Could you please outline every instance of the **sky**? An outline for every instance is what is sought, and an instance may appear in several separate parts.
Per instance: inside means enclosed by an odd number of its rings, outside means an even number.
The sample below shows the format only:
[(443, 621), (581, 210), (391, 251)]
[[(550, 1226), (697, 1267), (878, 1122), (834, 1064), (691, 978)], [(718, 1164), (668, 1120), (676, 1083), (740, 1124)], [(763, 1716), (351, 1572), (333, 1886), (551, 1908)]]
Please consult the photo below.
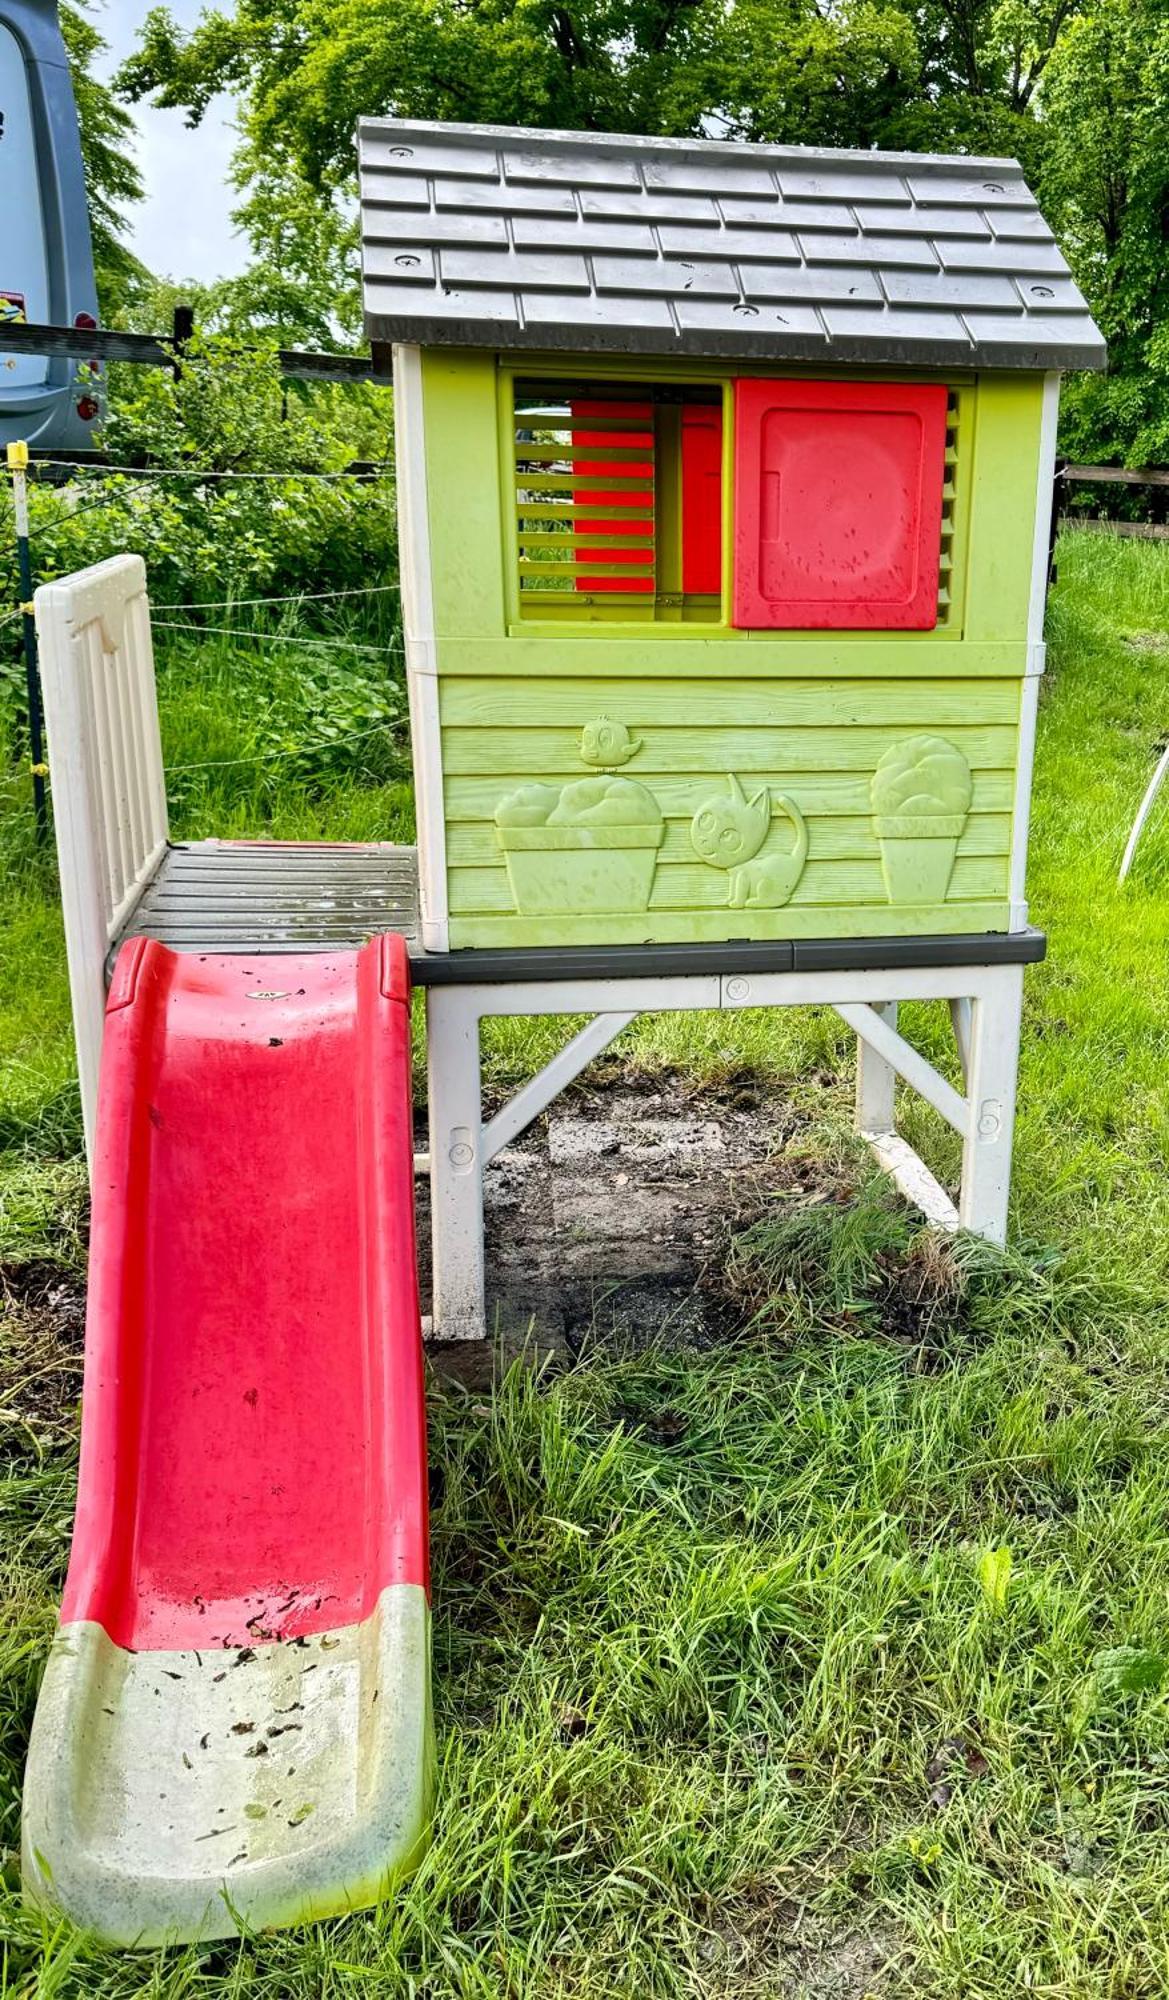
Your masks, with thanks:
[[(183, 111), (159, 110), (143, 104), (129, 107), (138, 131), (136, 155), (147, 195), (127, 216), (132, 249), (150, 269), (160, 275), (205, 282), (240, 272), (246, 261), (246, 244), (233, 230), (229, 214), (235, 197), (228, 178), (234, 136), (231, 127), (232, 106), (228, 98), (215, 99), (198, 128), (188, 129)], [(129, 52), (152, 0), (102, 0), (90, 17), (109, 45), (101, 71), (106, 77)], [(182, 27), (193, 25), (201, 9), (201, 0), (169, 0), (170, 10)]]

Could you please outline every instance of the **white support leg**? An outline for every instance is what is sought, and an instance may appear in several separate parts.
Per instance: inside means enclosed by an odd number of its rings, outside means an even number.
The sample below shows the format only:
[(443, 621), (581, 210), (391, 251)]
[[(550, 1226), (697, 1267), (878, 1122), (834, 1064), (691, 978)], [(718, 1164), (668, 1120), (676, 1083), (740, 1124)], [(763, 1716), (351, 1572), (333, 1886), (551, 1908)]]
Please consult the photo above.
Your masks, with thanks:
[(966, 1102), (920, 1053), (903, 1039), (870, 1003), (836, 1002), (836, 1010), (862, 1041), (866, 1043), (907, 1082), (932, 1104), (960, 1135), (965, 1137), (969, 1126), (968, 1108)]
[[(855, 1122), (857, 1131), (865, 1135), (892, 1134), (895, 1130), (895, 1097), (896, 1071), (870, 1044), (858, 1036), (857, 1051)], [(897, 1028), (898, 1006), (896, 1002), (875, 1003), (873, 1010), (893, 1031)]]
[(1006, 1242), (1022, 998), (1022, 965), (1005, 965), (983, 973), (971, 1007), (968, 1091), (969, 1114), (964, 1143), (959, 1213), (961, 1226), (1000, 1246)]
[(567, 1088), (594, 1057), (601, 1053), (637, 1016), (632, 1012), (599, 1014), (574, 1036), (544, 1068), (515, 1094), (482, 1131), (482, 1151), (485, 1165), (532, 1123), (563, 1090)]
[(480, 1046), (480, 1018), (476, 997), (459, 987), (430, 987), (426, 995), (429, 1111), (429, 1147), (432, 1221), (433, 1309), (432, 1334), (443, 1340), (481, 1339), (486, 1335)]
[[(943, 1188), (911, 1146), (896, 1131), (895, 1106), (896, 1068), (858, 1033), (855, 1128), (867, 1142), (877, 1161), (909, 1202), (921, 1211), (932, 1225), (950, 1230), (958, 1228), (958, 1212)], [(870, 1010), (890, 1031), (897, 1031), (898, 1007), (897, 1002), (874, 1002)]]
[(953, 1232), (960, 1226), (958, 1211), (948, 1195), (914, 1149), (895, 1132), (864, 1132), (874, 1157), (909, 1202), (918, 1209), (933, 1226)]
[[(430, 988), (427, 993), (430, 1142), (428, 1155), (433, 1207), (434, 1331), (440, 1339), (473, 1339), (485, 1336), (483, 1178), (486, 1161), (531, 1121), (638, 1012), (750, 1006), (832, 1005), (859, 1037), (856, 1123), (898, 1188), (938, 1227), (964, 1227), (998, 1244), (1005, 1241), (1024, 967), (1009, 964), (727, 976), (701, 974), (513, 982)], [(555, 1012), (596, 1016), (486, 1127), (482, 1123), (479, 1048), (480, 1020), (486, 1016), (532, 1017)], [(958, 1210), (918, 1156), (895, 1132), (893, 1092), (897, 1076), (932, 1104), (964, 1140), (961, 1203)], [(963, 1096), (897, 1031), (897, 999), (949, 1002), (967, 1080)]]
[(968, 997), (952, 997), (949, 1002), (950, 1016), (965, 1084), (969, 1089), (972, 1003)]

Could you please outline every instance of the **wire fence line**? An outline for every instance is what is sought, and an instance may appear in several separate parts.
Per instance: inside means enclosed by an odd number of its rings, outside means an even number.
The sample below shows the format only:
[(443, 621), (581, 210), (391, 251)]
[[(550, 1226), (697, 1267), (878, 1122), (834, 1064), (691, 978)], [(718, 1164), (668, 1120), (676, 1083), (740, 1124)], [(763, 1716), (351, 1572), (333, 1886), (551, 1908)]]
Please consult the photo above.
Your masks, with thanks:
[[(248, 597), (227, 597), (216, 600), (201, 600), (188, 603), (179, 601), (151, 605), (152, 623), (160, 629), (227, 634), (264, 641), (310, 645), (344, 646), (380, 653), (397, 649), (401, 641), (394, 639), (381, 646), (373, 646), (343, 638), (300, 637), (292, 634), (270, 634), (247, 628), (158, 619), (153, 614), (159, 611), (198, 611), (308, 603), (322, 603), (379, 595), (401, 595), (400, 583), (345, 588), (330, 591), (299, 592)], [(19, 620), (22, 614), (19, 608), (0, 613), (0, 630)]]
[(215, 470), (204, 468), (76, 464), (72, 460), (38, 459), (35, 464), (68, 470), (74, 474), (95, 474), (101, 477), (131, 476), (137, 478), (183, 478), (198, 481), (296, 481), (346, 479), (361, 483), (378, 483), (390, 478), (393, 469), (388, 461), (369, 462), (370, 470), (351, 471), (344, 469), (290, 469), (283, 471), (243, 471), (231, 469)]
[[(316, 593), (296, 593), (285, 596), (222, 599), (187, 604), (180, 602), (152, 606), (152, 625), (157, 629), (236, 636), (268, 643), (282, 643), (310, 646), (342, 647), (379, 654), (400, 650), (401, 640), (394, 638), (380, 645), (338, 637), (304, 637), (291, 633), (268, 633), (251, 628), (159, 619), (153, 616), (154, 611), (250, 608), (270, 604), (279, 605), (309, 602), (327, 602), (384, 592), (398, 594), (401, 586), (385, 585)], [(17, 608), (0, 614), (0, 631), (18, 621), (23, 613)]]
[(152, 604), (152, 611), (193, 610), (253, 607), (257, 605), (332, 601), (338, 599), (388, 593), (400, 594), (401, 586), (395, 583), (371, 586), (347, 587), (332, 591), (310, 592), (296, 592), (285, 595), (258, 596), (249, 598), (229, 597), (213, 600)]
[(329, 750), (386, 732), (393, 727), (397, 718), (387, 718), (362, 730), (288, 749), (261, 751), (239, 757), (205, 760), (167, 765), (167, 774), (250, 765), (262, 762), (298, 758)]
[(151, 619), (154, 630), (179, 631), (203, 635), (222, 635), (262, 644), (346, 650), (383, 658), (388, 654), (401, 650), (402, 642), (396, 638), (380, 645), (337, 637), (333, 638), (303, 637), (296, 634), (269, 633), (227, 625), (209, 625), (190, 622)]

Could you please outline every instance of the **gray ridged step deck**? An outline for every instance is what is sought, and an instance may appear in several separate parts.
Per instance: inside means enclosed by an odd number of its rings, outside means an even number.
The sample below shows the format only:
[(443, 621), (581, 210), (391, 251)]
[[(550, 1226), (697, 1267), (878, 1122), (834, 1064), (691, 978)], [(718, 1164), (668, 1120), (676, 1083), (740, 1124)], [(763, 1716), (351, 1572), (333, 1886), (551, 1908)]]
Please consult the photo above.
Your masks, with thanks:
[(372, 934), (390, 930), (405, 935), (412, 954), (420, 951), (416, 849), (388, 844), (347, 844), (208, 841), (170, 846), (125, 929), (124, 936), (148, 935), (181, 952), (261, 952), (269, 954), (358, 946)]
[(720, 942), (692, 944), (487, 949), (440, 954), (423, 953), (419, 933), (417, 853), (413, 847), (382, 844), (351, 845), (210, 840), (171, 846), (122, 934), (150, 936), (182, 952), (269, 954), (356, 947), (372, 934), (390, 930), (405, 936), (418, 986), (708, 973), (797, 972), (1035, 962), (1045, 955), (1046, 937), (1034, 928), (1008, 934)]

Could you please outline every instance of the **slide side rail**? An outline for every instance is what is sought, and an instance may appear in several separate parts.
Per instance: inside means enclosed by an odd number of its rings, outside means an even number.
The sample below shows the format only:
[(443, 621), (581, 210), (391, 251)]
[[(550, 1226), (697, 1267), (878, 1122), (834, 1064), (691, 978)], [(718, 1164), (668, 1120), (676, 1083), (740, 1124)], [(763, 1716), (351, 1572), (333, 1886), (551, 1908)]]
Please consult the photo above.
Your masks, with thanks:
[(141, 558), (127, 553), (40, 587), (35, 598), (62, 904), (87, 1151), (91, 1161), (105, 1002), (104, 969), (107, 955), (154, 874), (167, 845), (168, 821), (145, 566)]

